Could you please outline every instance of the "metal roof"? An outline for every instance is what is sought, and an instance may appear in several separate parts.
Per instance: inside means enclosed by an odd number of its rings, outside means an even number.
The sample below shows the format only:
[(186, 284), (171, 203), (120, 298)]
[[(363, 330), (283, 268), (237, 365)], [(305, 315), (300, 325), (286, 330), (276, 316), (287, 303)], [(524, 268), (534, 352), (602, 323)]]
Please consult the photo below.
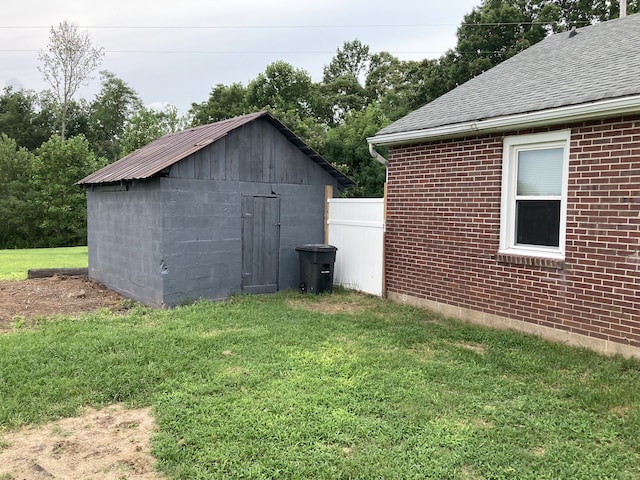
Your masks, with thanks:
[(572, 105), (579, 105), (606, 99), (626, 97), (640, 94), (640, 13), (581, 28), (572, 33), (565, 32), (552, 35), (380, 130), (375, 136), (404, 132), (418, 131), (449, 125), (539, 111)]
[(77, 185), (84, 185), (110, 183), (151, 178), (181, 160), (225, 136), (230, 132), (259, 118), (263, 118), (268, 121), (278, 130), (295, 146), (313, 161), (335, 178), (341, 187), (346, 188), (355, 184), (351, 179), (341, 173), (297, 136), (281, 122), (268, 111), (261, 111), (206, 125), (192, 128), (179, 132), (168, 134), (131, 153), (119, 160), (93, 173), (79, 181)]

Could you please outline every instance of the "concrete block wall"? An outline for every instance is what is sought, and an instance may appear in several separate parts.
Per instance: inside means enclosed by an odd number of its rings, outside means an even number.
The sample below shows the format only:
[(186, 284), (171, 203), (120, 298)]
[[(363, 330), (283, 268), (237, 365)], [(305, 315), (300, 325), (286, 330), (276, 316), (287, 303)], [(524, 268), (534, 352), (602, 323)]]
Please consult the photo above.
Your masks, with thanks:
[(299, 259), (298, 253), (295, 248), (301, 245), (315, 243), (324, 243), (324, 218), (325, 190), (324, 185), (296, 185), (278, 184), (273, 186), (273, 191), (281, 196), (280, 262), (279, 275), (279, 288), (283, 290), (289, 288), (298, 288), (300, 282)]
[(162, 241), (161, 250), (163, 293), (163, 304), (170, 306), (198, 298), (221, 299), (241, 290), (242, 272), (242, 195), (246, 194), (279, 195), (281, 200), (281, 213), (279, 275), (279, 289), (297, 288), (299, 281), (298, 255), (294, 247), (307, 243), (322, 243), (324, 234), (324, 185), (296, 185), (243, 182), (191, 180), (163, 178), (161, 182), (162, 216)]
[(162, 305), (162, 279), (160, 273), (160, 252), (162, 240), (161, 205), (156, 181), (129, 184), (127, 188), (94, 186), (87, 191), (88, 207), (88, 231), (89, 277), (126, 296), (150, 305)]
[(161, 183), (162, 187), (162, 221), (163, 239), (161, 252), (166, 269), (163, 276), (163, 303), (168, 306), (203, 297), (213, 299), (226, 298), (232, 290), (237, 290), (240, 284), (241, 256), (241, 228), (240, 203), (236, 185), (232, 182), (216, 182), (201, 180), (182, 180), (170, 178), (163, 178)]

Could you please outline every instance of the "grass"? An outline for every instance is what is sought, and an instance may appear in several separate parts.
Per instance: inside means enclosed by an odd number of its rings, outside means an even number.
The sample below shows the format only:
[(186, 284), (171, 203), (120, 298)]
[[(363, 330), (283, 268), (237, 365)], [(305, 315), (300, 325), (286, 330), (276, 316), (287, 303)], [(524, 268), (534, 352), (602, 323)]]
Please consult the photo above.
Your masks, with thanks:
[(27, 278), (28, 269), (33, 268), (84, 268), (88, 266), (87, 248), (85, 245), (80, 247), (47, 248), (37, 249), (28, 249), (0, 250), (0, 280), (22, 280)]
[(0, 336), (0, 431), (77, 414), (82, 405), (102, 406), (121, 401), (130, 406), (153, 406), (159, 429), (153, 441), (153, 453), (170, 479), (256, 478), (313, 479), (383, 478), (388, 479), (640, 479), (640, 363), (547, 343), (537, 338), (450, 321), (420, 310), (347, 291), (338, 291), (330, 296), (314, 296), (288, 292), (266, 296), (237, 296), (225, 302), (201, 302), (167, 311), (135, 307), (124, 317), (104, 311), (74, 319), (42, 319), (37, 327)]

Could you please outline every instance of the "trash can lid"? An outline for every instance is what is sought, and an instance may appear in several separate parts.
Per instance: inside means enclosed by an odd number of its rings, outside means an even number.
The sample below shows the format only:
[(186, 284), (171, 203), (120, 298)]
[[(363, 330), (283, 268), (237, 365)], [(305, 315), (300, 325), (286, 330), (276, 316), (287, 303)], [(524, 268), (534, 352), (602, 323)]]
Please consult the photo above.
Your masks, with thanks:
[(299, 246), (295, 248), (296, 251), (319, 252), (333, 252), (337, 251), (337, 247), (331, 245), (323, 244), (304, 244), (306, 245)]

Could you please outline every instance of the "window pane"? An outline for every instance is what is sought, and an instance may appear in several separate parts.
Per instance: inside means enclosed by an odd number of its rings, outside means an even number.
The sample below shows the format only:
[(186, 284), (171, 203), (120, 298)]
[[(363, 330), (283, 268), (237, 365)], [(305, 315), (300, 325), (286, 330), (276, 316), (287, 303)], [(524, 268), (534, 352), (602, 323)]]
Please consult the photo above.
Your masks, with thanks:
[(518, 151), (517, 174), (517, 195), (533, 196), (550, 195), (561, 195), (562, 189), (563, 148), (549, 148), (551, 149), (529, 150)]
[(560, 200), (522, 200), (516, 202), (516, 238), (518, 244), (550, 246), (559, 247), (560, 209)]

